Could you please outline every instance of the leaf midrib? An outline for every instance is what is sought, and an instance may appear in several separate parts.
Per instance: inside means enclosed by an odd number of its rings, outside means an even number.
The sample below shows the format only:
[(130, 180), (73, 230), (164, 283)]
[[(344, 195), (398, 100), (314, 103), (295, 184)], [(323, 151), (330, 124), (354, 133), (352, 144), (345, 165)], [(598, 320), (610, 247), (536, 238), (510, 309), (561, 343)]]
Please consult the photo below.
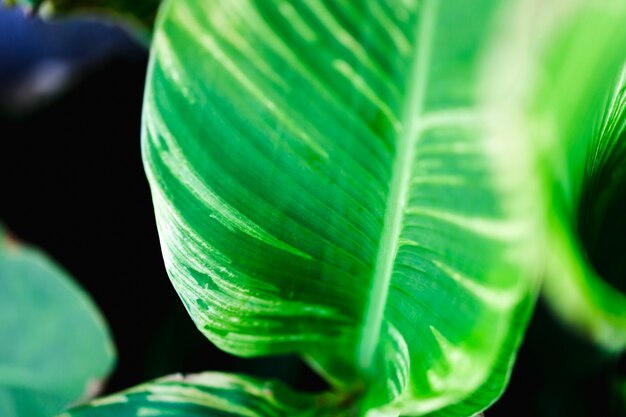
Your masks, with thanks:
[(402, 127), (396, 150), (385, 213), (383, 227), (378, 249), (368, 306), (357, 351), (359, 368), (367, 374), (372, 370), (373, 360), (379, 341), (393, 268), (399, 245), (399, 239), (410, 189), (410, 178), (415, 157), (417, 140), (421, 130), (420, 123), (430, 60), (433, 33), (436, 14), (436, 0), (424, 0), (414, 32), (414, 42), (416, 49), (411, 63), (407, 86), (408, 95), (405, 101), (401, 123)]

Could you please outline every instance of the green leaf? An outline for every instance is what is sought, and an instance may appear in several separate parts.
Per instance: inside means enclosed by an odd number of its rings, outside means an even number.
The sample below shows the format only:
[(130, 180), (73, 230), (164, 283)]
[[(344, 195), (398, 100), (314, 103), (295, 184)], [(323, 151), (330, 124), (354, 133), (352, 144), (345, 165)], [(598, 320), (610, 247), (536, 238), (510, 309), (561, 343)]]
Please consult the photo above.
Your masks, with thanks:
[(328, 395), (304, 395), (293, 392), (278, 381), (263, 381), (249, 377), (212, 372), (193, 375), (165, 377), (110, 396), (95, 400), (88, 404), (71, 409), (58, 417), (144, 417), (148, 416), (189, 417), (263, 417), (322, 416), (325, 408), (336, 400)]
[(535, 60), (539, 65), (534, 71), (537, 86), (528, 101), (529, 124), (534, 125), (533, 137), (539, 150), (538, 169), (543, 175), (543, 190), (547, 220), (545, 229), (549, 235), (546, 249), (549, 259), (548, 273), (544, 287), (546, 297), (555, 311), (576, 329), (610, 350), (623, 350), (626, 346), (626, 296), (610, 281), (626, 283), (626, 263), (623, 256), (623, 238), (626, 226), (623, 220), (623, 203), (626, 180), (625, 90), (624, 65), (626, 61), (626, 3), (618, 0), (599, 3), (581, 2), (574, 12), (562, 17), (560, 26), (554, 26), (549, 41), (534, 46)]
[(468, 2), (377, 0), (361, 2), (317, 1), (272, 2), (247, 0), (199, 2), (182, 0), (165, 3), (156, 29), (146, 89), (143, 125), (143, 156), (151, 187), (166, 267), (172, 281), (198, 328), (223, 350), (245, 356), (299, 352), (338, 389), (353, 394), (362, 415), (372, 407), (383, 413), (423, 414), (465, 401), (439, 415), (470, 415), (493, 403), (505, 386), (534, 295), (530, 271), (536, 264), (530, 243), (535, 230), (533, 211), (522, 201), (535, 201), (524, 187), (529, 151), (492, 134), (492, 122), (498, 119), (497, 107), (482, 103), (483, 56), (494, 35), (493, 24), (501, 2), (486, 0)]
[(0, 231), (0, 416), (5, 417), (48, 417), (63, 410), (66, 406), (80, 398), (93, 394), (113, 367), (115, 356), (109, 333), (101, 316), (86, 294), (52, 261), (39, 251), (15, 243)]
[[(598, 105), (604, 111), (593, 124), (594, 131), (589, 141), (583, 169), (573, 174), (572, 180), (576, 182), (571, 200), (563, 203), (577, 215), (574, 221), (555, 225), (554, 230), (558, 238), (562, 238), (561, 256), (554, 260), (555, 266), (546, 293), (555, 309), (564, 319), (585, 335), (612, 352), (626, 350), (626, 261), (623, 256), (623, 238), (626, 226), (623, 220), (626, 179), (626, 137), (624, 127), (626, 98), (623, 72), (614, 85), (614, 89), (608, 97), (606, 106)], [(599, 91), (608, 91), (609, 86)], [(621, 54), (626, 60), (626, 53)]]

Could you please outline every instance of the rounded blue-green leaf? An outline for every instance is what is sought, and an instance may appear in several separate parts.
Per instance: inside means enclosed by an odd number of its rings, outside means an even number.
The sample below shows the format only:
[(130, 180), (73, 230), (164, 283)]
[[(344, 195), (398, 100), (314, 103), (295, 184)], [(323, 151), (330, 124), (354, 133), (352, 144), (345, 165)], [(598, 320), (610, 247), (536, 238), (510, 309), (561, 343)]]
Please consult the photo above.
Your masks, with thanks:
[(0, 416), (5, 417), (48, 417), (60, 411), (73, 402), (90, 396), (97, 391), (114, 365), (115, 354), (110, 335), (102, 316), (86, 293), (73, 282), (66, 272), (42, 252), (15, 242), (0, 232)]

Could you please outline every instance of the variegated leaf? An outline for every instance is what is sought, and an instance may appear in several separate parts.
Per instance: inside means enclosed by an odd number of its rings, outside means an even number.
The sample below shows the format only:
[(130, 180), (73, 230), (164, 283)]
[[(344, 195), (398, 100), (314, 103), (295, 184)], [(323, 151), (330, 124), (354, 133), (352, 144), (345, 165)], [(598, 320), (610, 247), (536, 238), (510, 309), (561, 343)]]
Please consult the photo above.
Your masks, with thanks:
[(528, 151), (516, 141), (492, 135), (492, 123), (498, 120), (498, 106), (482, 102), (483, 57), (492, 41), (502, 1), (376, 0), (362, 2), (229, 0), (205, 2), (178, 0), (165, 3), (156, 29), (145, 97), (143, 143), (144, 160), (152, 191), (165, 261), (170, 277), (196, 324), (219, 348), (247, 356), (299, 351), (338, 388), (353, 395), (358, 415), (376, 407), (380, 413), (425, 414), (464, 401), (441, 415), (470, 415), (487, 407), (503, 390), (534, 296), (529, 270), (536, 264), (530, 239), (534, 232), (533, 213), (523, 201), (535, 201), (523, 181), (529, 176)]
[(324, 416), (330, 406), (334, 411), (339, 409), (333, 397), (326, 395), (319, 396), (296, 394), (278, 382), (266, 382), (253, 378), (237, 375), (232, 375), (213, 372), (208, 372), (185, 377), (177, 376), (167, 377), (143, 384), (129, 390), (93, 401), (88, 404), (71, 409), (58, 417), (238, 417), (271, 417)]

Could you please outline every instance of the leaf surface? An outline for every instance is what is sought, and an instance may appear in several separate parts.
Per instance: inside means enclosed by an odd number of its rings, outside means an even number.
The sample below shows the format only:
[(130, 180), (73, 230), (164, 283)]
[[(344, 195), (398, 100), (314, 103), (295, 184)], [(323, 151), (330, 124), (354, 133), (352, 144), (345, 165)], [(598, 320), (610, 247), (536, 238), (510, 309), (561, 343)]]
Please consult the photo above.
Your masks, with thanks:
[(0, 232), (0, 414), (4, 417), (50, 417), (81, 397), (92, 395), (113, 367), (115, 355), (110, 336), (101, 316), (88, 296), (72, 282), (65, 272), (46, 256), (37, 250), (19, 245)]
[(293, 392), (278, 382), (266, 382), (243, 376), (208, 372), (185, 377), (177, 376), (167, 377), (143, 384), (120, 393), (92, 401), (88, 404), (71, 409), (58, 417), (134, 417), (157, 416), (180, 417), (270, 417), (311, 416), (323, 414), (313, 414), (311, 410), (321, 410), (331, 398), (326, 396), (301, 395)]
[[(382, 406), (381, 412), (424, 414), (458, 402), (480, 387), (480, 398), (442, 415), (472, 414), (489, 405), (502, 391), (534, 297), (527, 269), (533, 258), (526, 243), (534, 227), (528, 213), (517, 205), (520, 193), (516, 179), (525, 177), (525, 155), (503, 138), (493, 137), (490, 128), (494, 116), (480, 99), (481, 58), (490, 39), (499, 1), (448, 2), (435, 0), (342, 2), (318, 1), (273, 2), (239, 0), (206, 2), (174, 1), (165, 4), (155, 34), (144, 105), (143, 134), (144, 163), (151, 186), (164, 257), (171, 280), (200, 330), (223, 350), (246, 356), (299, 351), (337, 387), (347, 392), (365, 392), (361, 410)], [(504, 169), (501, 159), (521, 170)]]

